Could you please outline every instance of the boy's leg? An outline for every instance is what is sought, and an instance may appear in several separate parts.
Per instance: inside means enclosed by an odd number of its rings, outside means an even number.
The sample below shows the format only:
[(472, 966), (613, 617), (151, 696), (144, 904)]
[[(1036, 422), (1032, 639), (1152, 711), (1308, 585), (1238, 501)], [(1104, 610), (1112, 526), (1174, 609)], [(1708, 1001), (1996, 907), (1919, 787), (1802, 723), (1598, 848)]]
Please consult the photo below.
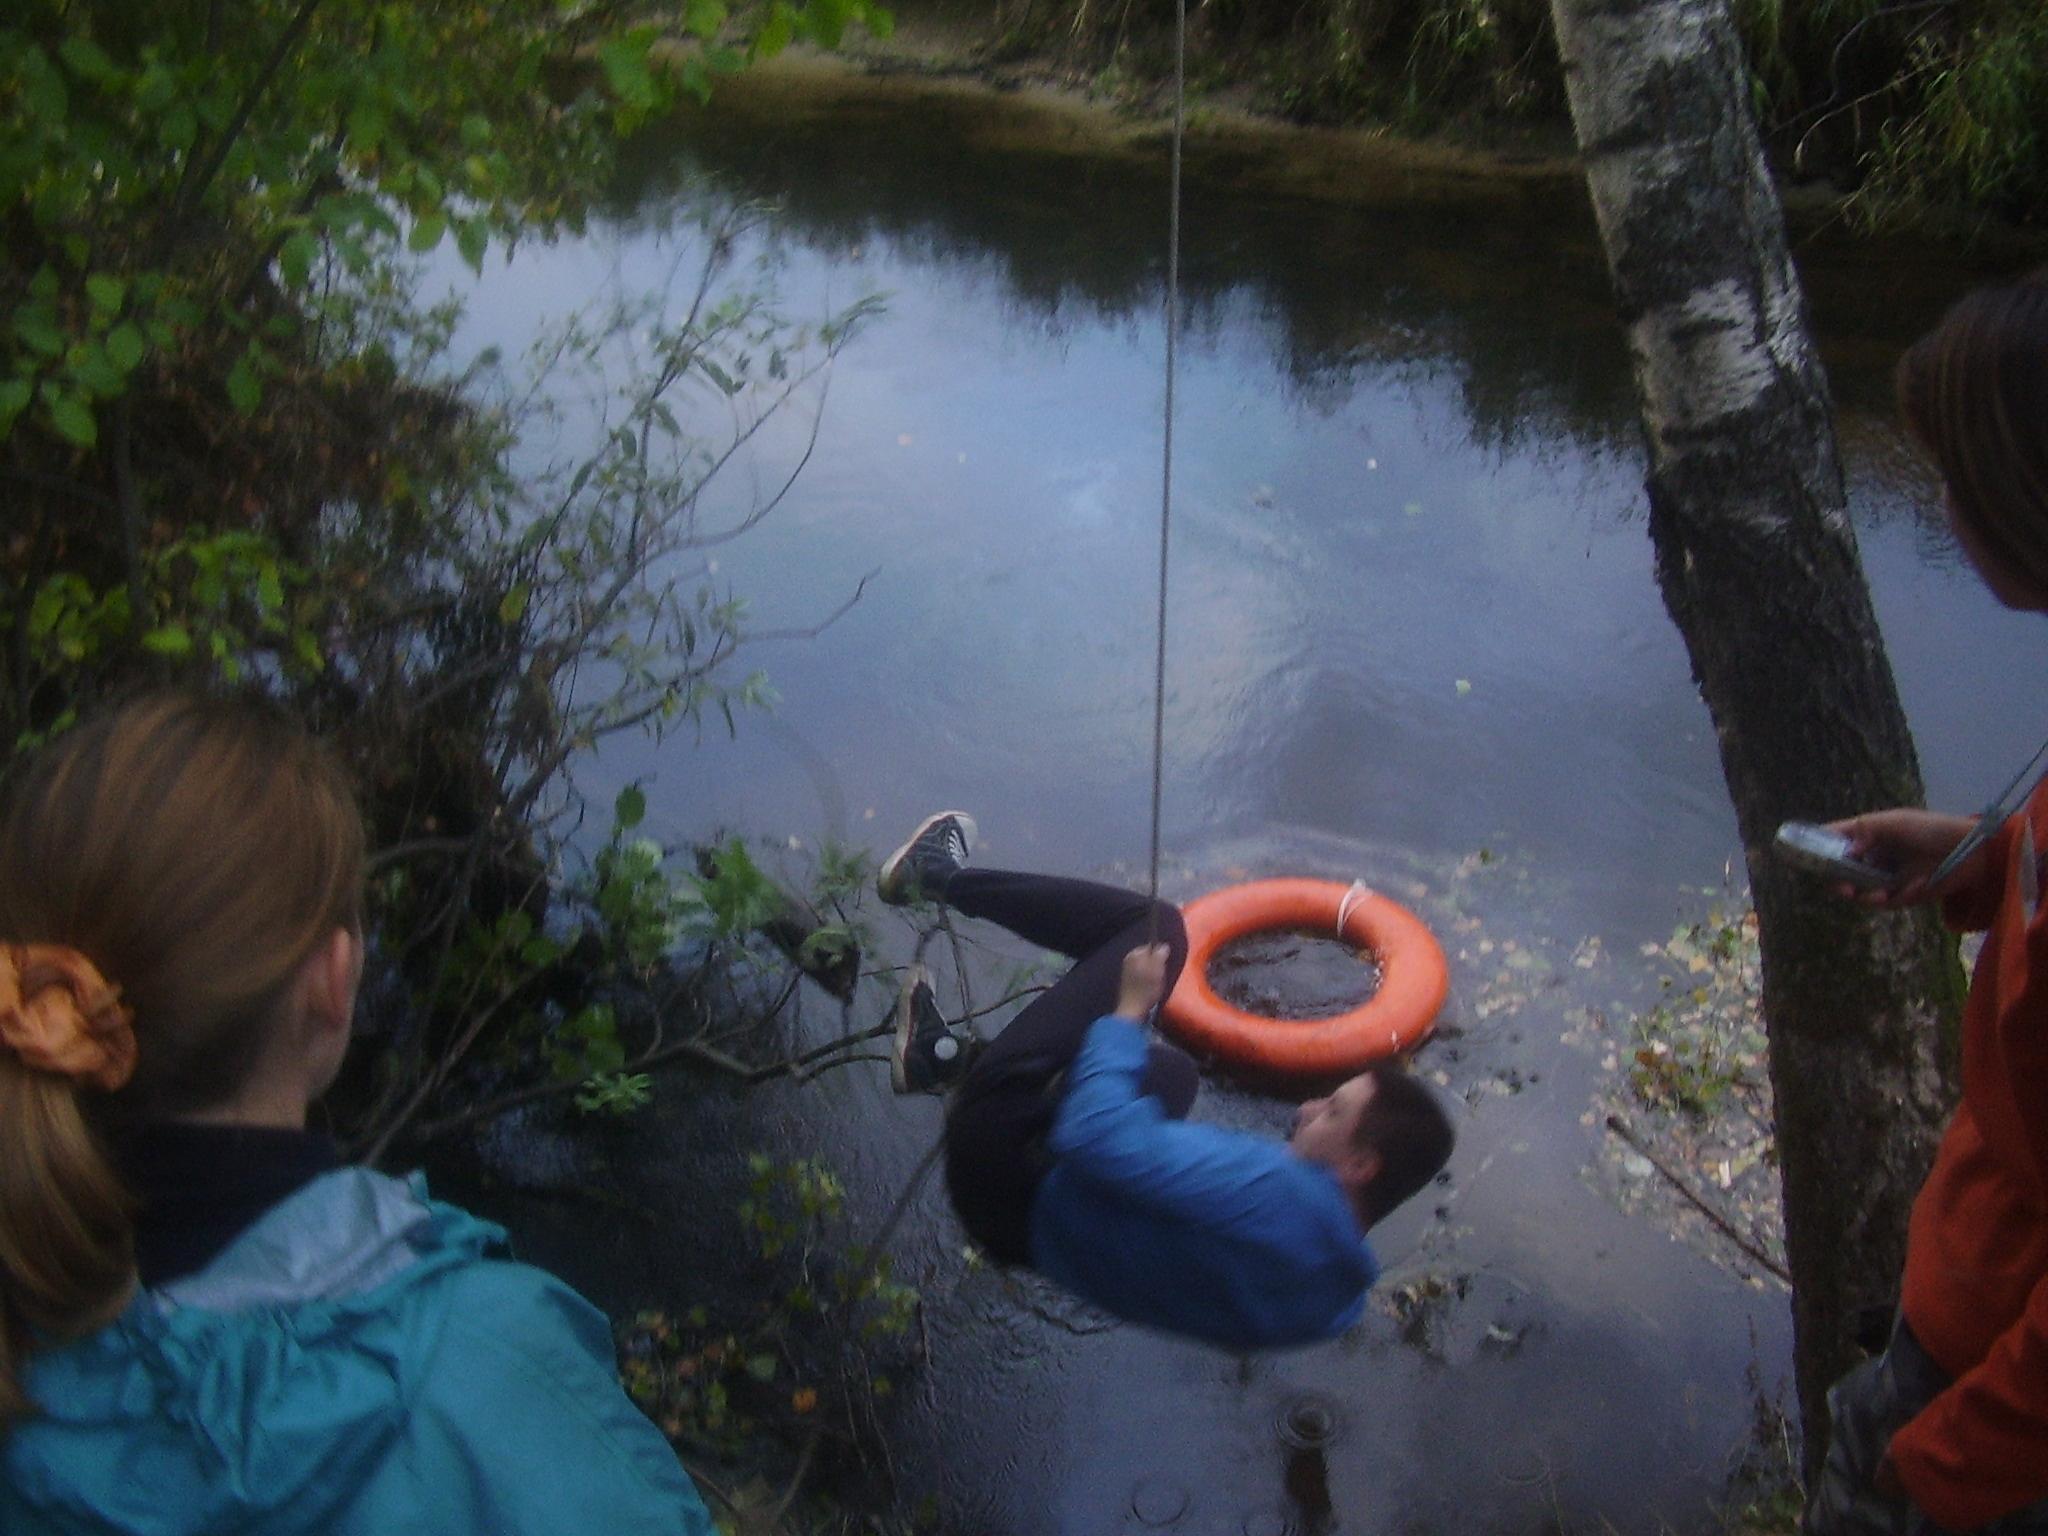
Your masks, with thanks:
[[(979, 1056), (968, 1077), (1001, 1074), (1023, 1064), (1046, 1078), (1064, 1069), (1094, 1021), (1114, 1010), (1126, 954), (1150, 940), (1169, 945), (1165, 987), (1170, 992), (1186, 960), (1186, 929), (1176, 906), (1116, 887), (1083, 880), (992, 870), (964, 869), (949, 880), (942, 899), (958, 913), (998, 924), (1028, 941), (1074, 958), (1075, 964), (1059, 981), (1025, 1008)], [(1178, 1080), (1178, 1069), (1164, 1068), (1169, 1080)]]
[[(1115, 887), (1064, 878), (967, 869), (948, 880), (942, 899), (961, 914), (998, 923), (1030, 941), (1076, 958), (1074, 968), (1026, 1007), (976, 1058), (948, 1108), (946, 1167), (949, 1194), (969, 1234), (1000, 1264), (1028, 1264), (1030, 1206), (1044, 1172), (1044, 1142), (1058, 1104), (1053, 1083), (1077, 1053), (1090, 1025), (1115, 1006), (1125, 954), (1152, 938), (1169, 946), (1167, 985), (1170, 990), (1186, 958), (1185, 927), (1176, 908)], [(1157, 1046), (1148, 1065), (1145, 1084), (1175, 1116), (1185, 1116), (1199, 1083), (1192, 1061), (1171, 1047)]]

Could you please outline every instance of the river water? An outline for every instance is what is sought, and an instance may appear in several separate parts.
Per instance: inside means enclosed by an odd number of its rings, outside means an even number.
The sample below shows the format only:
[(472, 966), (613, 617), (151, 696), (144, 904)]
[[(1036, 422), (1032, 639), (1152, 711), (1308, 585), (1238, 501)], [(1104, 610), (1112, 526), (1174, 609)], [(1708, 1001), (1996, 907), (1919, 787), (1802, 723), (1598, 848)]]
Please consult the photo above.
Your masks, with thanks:
[[(1374, 1232), (1389, 1275), (1364, 1325), (1336, 1344), (1248, 1361), (1088, 1317), (968, 1262), (935, 1180), (898, 1236), (899, 1270), (924, 1287), (929, 1357), (889, 1411), (900, 1509), (933, 1495), (949, 1532), (1500, 1532), (1709, 1529), (1764, 1396), (1790, 1398), (1786, 1293), (1745, 1261), (1624, 1210), (1593, 1104), (1612, 1083), (1611, 1037), (1653, 991), (1638, 949), (1732, 894), (1740, 856), (1706, 714), (1653, 581), (1630, 385), (1595, 235), (1573, 183), (1343, 157), (1313, 186), (1295, 173), (1332, 145), (1311, 136), (1197, 148), (1188, 167), (1165, 736), (1162, 885), (1173, 897), (1268, 872), (1364, 879), (1412, 904), (1447, 941), (1454, 980), (1443, 1032), (1418, 1061), (1457, 1106), (1461, 1141), (1447, 1182)], [(887, 851), (922, 812), (958, 804), (980, 817), (985, 863), (1145, 880), (1163, 352), (1164, 174), (1157, 138), (1092, 139), (1063, 108), (911, 82), (842, 91), (799, 78), (724, 89), (708, 118), (646, 144), (630, 186), (582, 240), (524, 247), (464, 286), (467, 340), (520, 347), (538, 322), (612, 286), (654, 291), (690, 249), (694, 213), (726, 197), (777, 201), (740, 255), (771, 261), (786, 310), (810, 319), (873, 292), (887, 305), (837, 361), (813, 458), (775, 514), (716, 558), (763, 628), (808, 627), (868, 580), (860, 602), (818, 639), (761, 646), (780, 706), (693, 745), (607, 748), (583, 779), (600, 802), (629, 778), (648, 782), (653, 833), (677, 844), (729, 827), (801, 863), (827, 837)], [(1901, 345), (1975, 276), (1947, 257), (1806, 236), (1802, 257), (1838, 398), (1857, 534), (1934, 803), (1963, 807), (1991, 793), (2032, 748), (2040, 716), (2023, 657), (2035, 632), (1984, 596), (1930, 512), (1930, 483), (1891, 429), (1885, 373)], [(939, 1103), (891, 1097), (884, 1067), (867, 1064), (748, 1099), (741, 1139), (834, 1160), (861, 1221), (884, 1210), (937, 1131)], [(680, 1113), (637, 1142), (635, 1177), (683, 1216), (666, 1259), (640, 1271), (602, 1244), (549, 1256), (610, 1302), (640, 1300), (677, 1266), (720, 1267), (718, 1213), (693, 1210), (694, 1158), (719, 1155)], [(1215, 1079), (1197, 1114), (1278, 1133), (1293, 1107)], [(1334, 1417), (1324, 1459), (1304, 1458), (1279, 1427), (1305, 1401)], [(970, 977), (984, 1000), (1014, 947), (974, 934)], [(904, 959), (911, 930), (884, 913), (876, 959)], [(765, 433), (762, 477), (801, 447), (798, 432)], [(837, 1011), (810, 997), (804, 1029), (837, 1029)], [(865, 1024), (889, 1005), (879, 985), (855, 1010)]]

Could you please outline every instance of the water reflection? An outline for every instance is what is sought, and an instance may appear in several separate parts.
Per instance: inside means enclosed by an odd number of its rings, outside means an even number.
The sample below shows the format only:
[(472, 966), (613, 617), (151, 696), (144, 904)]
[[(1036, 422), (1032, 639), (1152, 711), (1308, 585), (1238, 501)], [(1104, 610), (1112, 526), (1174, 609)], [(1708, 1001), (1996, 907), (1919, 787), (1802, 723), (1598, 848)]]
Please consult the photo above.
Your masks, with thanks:
[[(1196, 146), (1189, 154), (1181, 281), (1191, 342), (1257, 331), (1290, 394), (1306, 410), (1339, 406), (1366, 375), (1439, 376), (1453, 382), (1476, 440), (1506, 447), (1565, 432), (1593, 444), (1622, 441), (1633, 402), (1593, 228), (1581, 200), (1552, 188), (1461, 183), (1425, 198), (1417, 177), (1400, 178), (1366, 205), (1277, 199), (1234, 191), (1228, 156)], [(1163, 288), (1164, 189), (1156, 157), (1089, 157), (1045, 143), (991, 158), (968, 129), (987, 102), (923, 96), (814, 116), (779, 95), (759, 100), (743, 85), (674, 137), (643, 141), (617, 211), (630, 228), (654, 230), (707, 195), (706, 174), (778, 201), (786, 235), (820, 252), (855, 252), (884, 239), (907, 260), (974, 273), (1013, 323), (1056, 334), (1149, 311)]]

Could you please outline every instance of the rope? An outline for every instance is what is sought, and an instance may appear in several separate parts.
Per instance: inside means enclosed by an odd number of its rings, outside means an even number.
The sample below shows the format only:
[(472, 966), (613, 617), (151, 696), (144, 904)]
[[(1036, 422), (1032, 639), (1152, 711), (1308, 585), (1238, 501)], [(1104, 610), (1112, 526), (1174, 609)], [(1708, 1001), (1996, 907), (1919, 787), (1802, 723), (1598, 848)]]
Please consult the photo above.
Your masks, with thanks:
[[(1984, 843), (1999, 830), (2020, 802), (2026, 799), (2039, 779), (2029, 782), (2029, 776), (2048, 753), (2048, 740), (2042, 745), (1981, 815), (1969, 833), (1956, 844), (1928, 878), (1926, 889), (1933, 892)], [(2014, 793), (2024, 782), (2029, 785), (2015, 801)]]
[(1159, 548), (1150, 827), (1148, 944), (1157, 944), (1157, 908), (1161, 851), (1161, 809), (1163, 794), (1163, 747), (1170, 527), (1177, 338), (1179, 323), (1178, 283), (1179, 273), (1182, 148), (1184, 127), (1186, 3), (1176, 0), (1173, 121), (1171, 151), (1167, 285), (1162, 487)]
[(1340, 939), (1343, 937), (1348, 919), (1354, 904), (1360, 900), (1372, 897), (1376, 892), (1362, 879), (1354, 879), (1340, 902), (1335, 926)]

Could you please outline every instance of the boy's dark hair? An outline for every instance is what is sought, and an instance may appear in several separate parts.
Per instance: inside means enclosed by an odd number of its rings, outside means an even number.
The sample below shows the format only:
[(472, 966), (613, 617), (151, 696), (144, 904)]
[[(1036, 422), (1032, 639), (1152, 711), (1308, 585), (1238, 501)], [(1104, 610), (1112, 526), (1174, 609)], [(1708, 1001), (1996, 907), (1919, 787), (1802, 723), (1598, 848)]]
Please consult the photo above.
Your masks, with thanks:
[(1446, 1165), (1455, 1144), (1455, 1132), (1443, 1107), (1430, 1089), (1399, 1066), (1383, 1065), (1368, 1069), (1376, 1084), (1374, 1095), (1355, 1128), (1354, 1145), (1377, 1154), (1382, 1166), (1360, 1195), (1367, 1228), (1375, 1224), (1423, 1188)]

